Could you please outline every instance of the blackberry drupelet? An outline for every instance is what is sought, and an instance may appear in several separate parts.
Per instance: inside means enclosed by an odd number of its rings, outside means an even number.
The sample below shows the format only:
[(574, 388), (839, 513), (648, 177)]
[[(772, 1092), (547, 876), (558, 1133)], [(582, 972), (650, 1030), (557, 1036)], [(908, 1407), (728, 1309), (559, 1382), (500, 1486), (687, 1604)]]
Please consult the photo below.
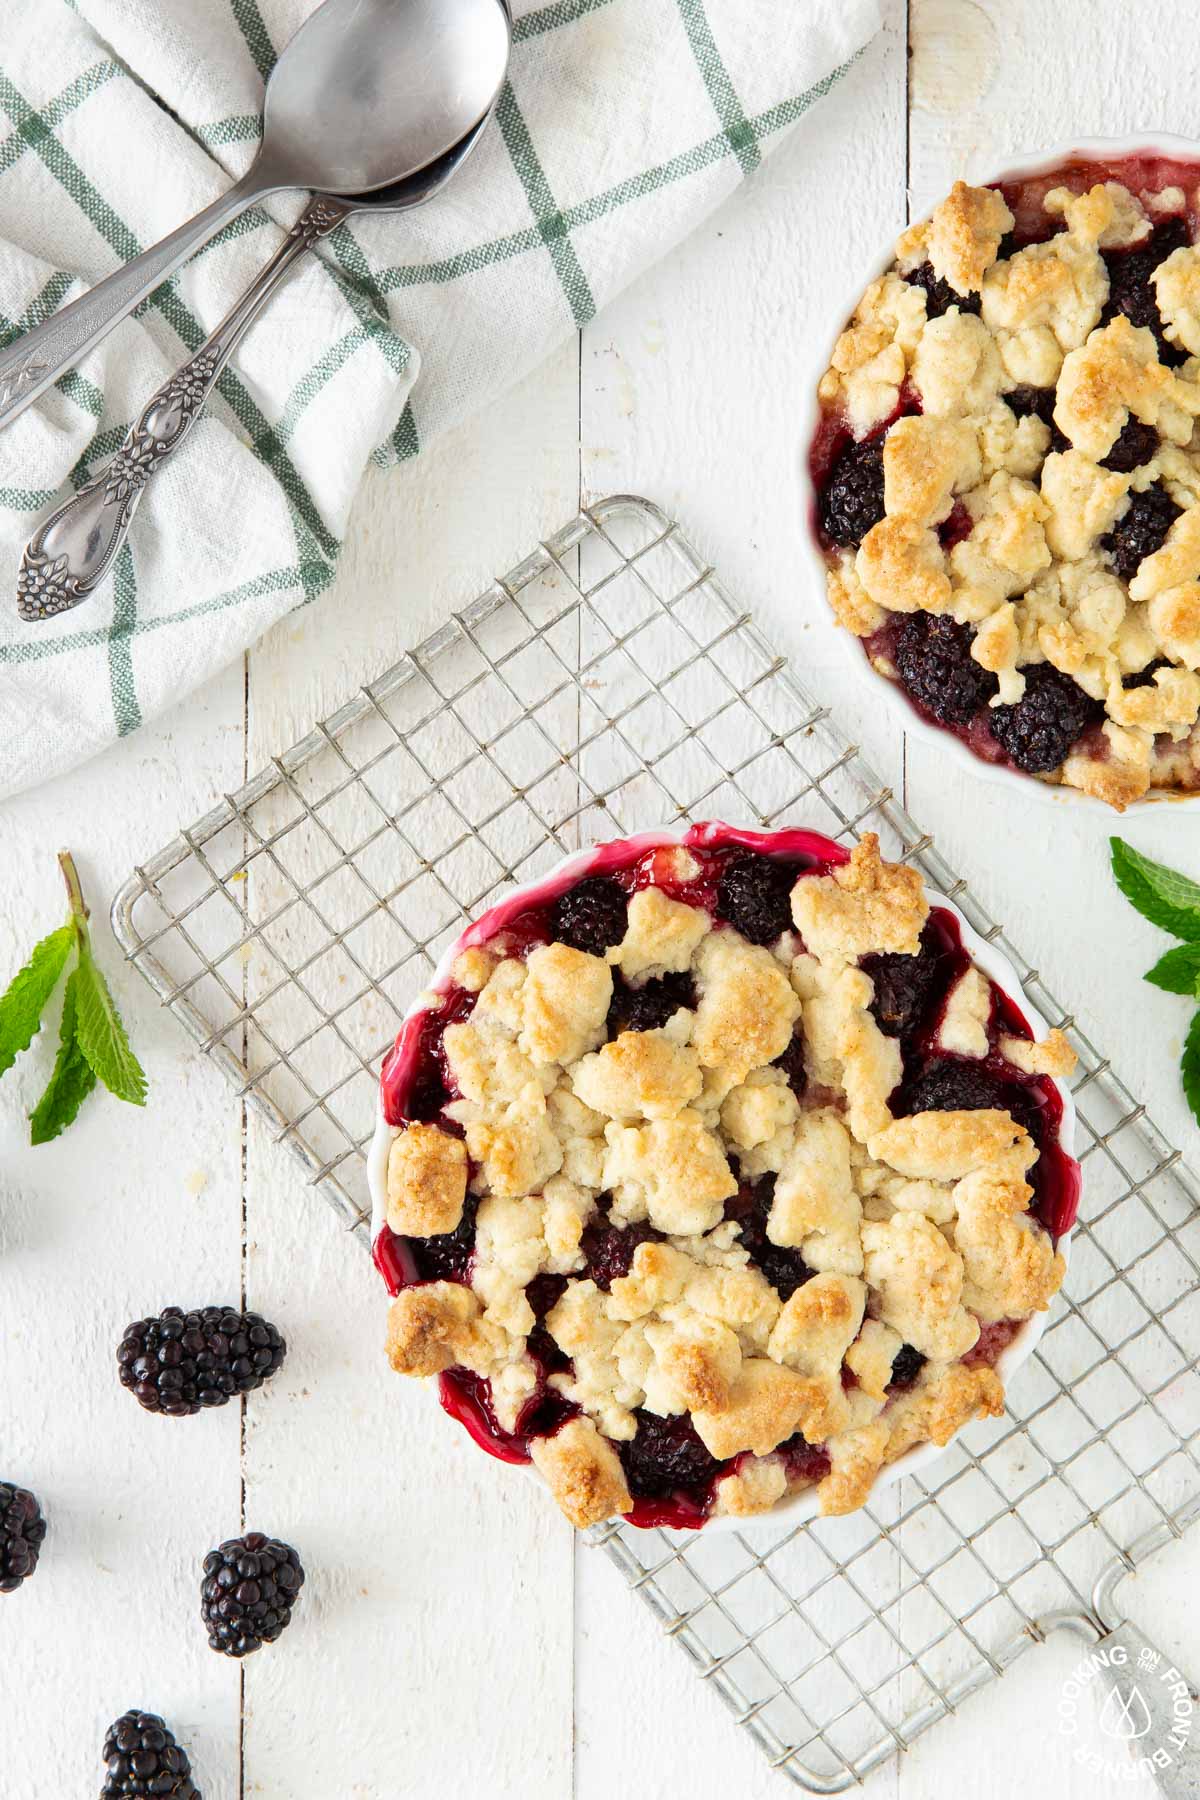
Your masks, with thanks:
[(1106, 325), (1118, 315), (1123, 315), (1136, 327), (1148, 328), (1155, 336), (1160, 361), (1167, 367), (1175, 367), (1187, 360), (1187, 353), (1170, 344), (1165, 335), (1152, 276), (1161, 262), (1175, 250), (1190, 245), (1191, 239), (1186, 218), (1179, 216), (1165, 221), (1154, 230), (1146, 243), (1136, 249), (1103, 253), (1110, 284), (1109, 296), (1101, 316), (1101, 324)]
[(1107, 456), (1102, 461), (1101, 466), (1113, 472), (1129, 473), (1151, 460), (1159, 448), (1160, 440), (1157, 431), (1134, 417), (1130, 416)]
[(990, 708), (988, 722), (992, 733), (1015, 765), (1026, 773), (1043, 773), (1057, 769), (1086, 728), (1103, 715), (1103, 709), (1068, 676), (1047, 663), (1024, 668), (1026, 687), (1022, 699), (1014, 704)]
[(112, 1724), (107, 1734), (103, 1751), (107, 1774), (99, 1800), (131, 1800), (144, 1796), (164, 1797), (168, 1800), (202, 1800), (192, 1778), (188, 1755), (159, 1716), (131, 1709)]
[(1001, 396), (1016, 417), (1036, 416), (1049, 427), (1051, 435), (1049, 453), (1060, 453), (1071, 448), (1070, 442), (1058, 427), (1053, 417), (1057, 396), (1055, 387), (1039, 388), (1028, 385), (1020, 385)]
[(979, 291), (962, 294), (943, 278), (938, 276), (930, 262), (925, 262), (903, 278), (910, 284), (924, 289), (926, 297), (926, 316), (929, 321), (942, 316), (952, 307), (958, 307), (961, 312), (979, 315), (983, 299)]
[(798, 1028), (794, 1033), (787, 1047), (775, 1061), (772, 1066), (779, 1068), (783, 1071), (793, 1092), (800, 1099), (807, 1092), (808, 1076), (805, 1060), (803, 1031)]
[(965, 725), (997, 691), (997, 678), (971, 658), (974, 631), (947, 617), (924, 613), (903, 616), (894, 636), (893, 658), (901, 684), (913, 700), (944, 725)]
[(769, 1175), (741, 1183), (737, 1194), (725, 1204), (725, 1218), (738, 1220), (740, 1228), (740, 1245), (748, 1252), (751, 1263), (756, 1266), (784, 1302), (812, 1277), (813, 1270), (806, 1265), (798, 1249), (775, 1246), (768, 1237), (766, 1227), (774, 1197), (775, 1176)]
[(263, 1643), (274, 1642), (286, 1627), (305, 1576), (296, 1550), (287, 1544), (254, 1532), (224, 1543), (204, 1559), (201, 1593), (201, 1614), (208, 1631), (208, 1643), (215, 1650), (237, 1659), (257, 1651)]
[(662, 1241), (662, 1233), (644, 1221), (621, 1227), (603, 1221), (586, 1227), (581, 1235), (580, 1248), (585, 1259), (585, 1273), (604, 1293), (609, 1291), (613, 1280), (623, 1278), (629, 1274), (637, 1247), (642, 1243)]
[(883, 432), (872, 437), (847, 443), (835, 460), (820, 501), (820, 527), (830, 542), (841, 547), (856, 549), (869, 530), (884, 517)]
[(586, 878), (556, 899), (552, 911), (552, 931), (554, 938), (588, 954), (603, 956), (606, 950), (620, 943), (626, 932), (628, 903), (624, 890), (610, 877), (599, 875)]
[(631, 1495), (637, 1498), (663, 1498), (680, 1489), (696, 1492), (708, 1487), (722, 1465), (707, 1451), (687, 1414), (664, 1418), (639, 1409), (635, 1413), (637, 1431), (634, 1438), (617, 1446)]
[(860, 966), (872, 980), (874, 991), (870, 1009), (882, 1032), (889, 1037), (901, 1037), (911, 1032), (919, 1024), (938, 973), (941, 951), (935, 935), (927, 924), (917, 954), (880, 953), (863, 956)]
[(1125, 580), (1131, 580), (1136, 574), (1143, 560), (1161, 548), (1173, 523), (1181, 514), (1181, 509), (1162, 486), (1158, 484), (1132, 496), (1129, 508), (1100, 543), (1110, 553), (1116, 573)]
[(646, 1031), (662, 1028), (679, 1008), (694, 1008), (697, 998), (693, 981), (688, 973), (674, 973), (658, 978), (652, 978), (639, 987), (630, 986), (618, 973), (614, 972), (614, 989), (607, 1020), (610, 1039), (625, 1031)]
[(35, 1571), (47, 1528), (37, 1500), (30, 1491), (0, 1480), (0, 1594), (13, 1592)]
[(218, 1305), (185, 1313), (180, 1307), (168, 1307), (157, 1317), (134, 1322), (127, 1327), (117, 1353), (119, 1378), (147, 1411), (176, 1416), (196, 1414), (202, 1407), (222, 1406), (234, 1396), (254, 1390), (278, 1370), (286, 1353), (286, 1343), (276, 1327), (256, 1313), (243, 1313)]
[(893, 1363), (888, 1386), (905, 1388), (913, 1385), (925, 1363), (927, 1358), (912, 1345), (905, 1342), (897, 1353)]
[(467, 1195), (462, 1217), (455, 1231), (424, 1238), (411, 1238), (406, 1241), (420, 1279), (424, 1281), (443, 1280), (468, 1284), (475, 1246), (478, 1196)]
[(796, 878), (794, 868), (753, 852), (735, 856), (724, 865), (719, 880), (717, 898), (717, 916), (729, 924), (751, 943), (764, 946), (776, 942), (782, 934), (792, 928), (790, 896)]

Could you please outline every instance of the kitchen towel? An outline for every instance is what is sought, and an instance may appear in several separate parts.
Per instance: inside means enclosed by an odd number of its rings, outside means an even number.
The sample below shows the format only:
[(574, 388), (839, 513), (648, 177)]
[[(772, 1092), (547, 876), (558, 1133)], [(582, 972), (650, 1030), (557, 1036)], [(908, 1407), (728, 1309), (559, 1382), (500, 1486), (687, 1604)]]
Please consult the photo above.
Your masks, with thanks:
[[(111, 579), (79, 609), (38, 625), (18, 619), (14, 593), (21, 552), (38, 520), (111, 457), (153, 390), (189, 356), (273, 251), (302, 206), (295, 194), (244, 215), (0, 436), (0, 794), (16, 791), (75, 764), (170, 706), (238, 654), (285, 612), (320, 595), (331, 581), (352, 498), (367, 461), (401, 462), (519, 378), (728, 196), (840, 76), (879, 25), (879, 0), (517, 0), (511, 69), (493, 122), (465, 171), (424, 211), (345, 223), (298, 268), (245, 339), (186, 448), (153, 479)], [(264, 82), (280, 48), (313, 7), (308, 0), (3, 0), (0, 34), (0, 344), (7, 343), (206, 204), (248, 167), (257, 143)]]

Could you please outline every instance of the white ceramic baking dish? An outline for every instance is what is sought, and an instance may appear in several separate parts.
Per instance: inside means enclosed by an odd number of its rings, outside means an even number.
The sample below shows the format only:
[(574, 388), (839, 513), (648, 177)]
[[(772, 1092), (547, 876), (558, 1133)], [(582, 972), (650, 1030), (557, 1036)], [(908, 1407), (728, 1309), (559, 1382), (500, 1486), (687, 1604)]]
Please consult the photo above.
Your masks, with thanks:
[[(427, 1012), (430, 992), (443, 992), (450, 984), (452, 963), (463, 948), (489, 941), (511, 918), (533, 906), (542, 905), (586, 877), (619, 851), (621, 866), (652, 849), (668, 845), (729, 842), (729, 827), (712, 824), (646, 833), (570, 855), (536, 881), (514, 887), (508, 896), (465, 930), (443, 954), (429, 986), (408, 1011), (397, 1044), (416, 1038), (415, 1022)], [(958, 924), (964, 948), (975, 962), (1017, 1006), (1037, 1041), (1045, 1040), (1050, 1028), (1027, 1003), (1014, 968), (995, 947), (979, 937), (953, 902), (930, 890), (931, 903), (949, 912)], [(385, 1222), (387, 1162), (397, 1129), (386, 1121), (381, 1102), (368, 1159), (368, 1175), (372, 1206), (372, 1245)], [(818, 1516), (815, 1490), (807, 1489), (785, 1497), (771, 1512), (751, 1521), (715, 1515), (701, 1527), (707, 1532), (786, 1522), (793, 1525)], [(995, 1366), (1006, 1388), (1037, 1346), (1049, 1313), (1035, 1314), (998, 1357)], [(928, 1442), (917, 1446), (878, 1474), (875, 1493), (906, 1476), (927, 1469), (944, 1451)], [(1073, 1158), (1076, 1115), (1072, 1095), (1064, 1082), (1055, 1082), (1063, 1108), (1058, 1140), (1063, 1151)], [(1070, 1232), (1058, 1244), (1069, 1262)]]
[[(800, 398), (800, 480), (805, 523), (803, 538), (829, 626), (857, 677), (886, 692), (896, 727), (932, 747), (956, 770), (997, 784), (1017, 797), (1037, 797), (1108, 822), (1167, 805), (1200, 800), (1200, 794), (1156, 790), (1129, 805), (1121, 814), (1099, 799), (1063, 785), (1053, 785), (976, 755), (953, 732), (924, 720), (898, 685), (874, 671), (857, 636), (833, 622), (826, 595), (827, 564), (812, 526), (817, 498), (809, 467), (809, 452), (821, 417), (817, 389), (836, 342), (870, 282), (882, 275), (894, 263), (896, 233), (876, 261), (866, 267), (843, 303), (829, 312), (829, 330), (819, 338)], [(974, 185), (989, 185), (1047, 174), (1069, 160), (1119, 161), (1132, 156), (1156, 155), (1194, 163), (1200, 184), (1200, 142), (1169, 134), (1145, 134), (1124, 138), (1081, 138), (1054, 149), (1017, 157), (998, 172), (971, 168), (967, 174)]]

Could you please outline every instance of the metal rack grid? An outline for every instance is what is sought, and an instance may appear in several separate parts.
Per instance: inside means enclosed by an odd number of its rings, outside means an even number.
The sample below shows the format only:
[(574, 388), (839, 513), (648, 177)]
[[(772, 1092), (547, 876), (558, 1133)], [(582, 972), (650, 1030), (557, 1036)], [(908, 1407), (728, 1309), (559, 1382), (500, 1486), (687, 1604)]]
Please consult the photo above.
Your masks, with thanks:
[(967, 1431), (926, 1475), (893, 1485), (860, 1514), (787, 1530), (765, 1525), (730, 1534), (639, 1532), (618, 1524), (591, 1534), (777, 1767), (813, 1793), (849, 1788), (1061, 1624), (1095, 1638), (1114, 1622), (1112, 1592), (1122, 1576), (1183, 1531), (1200, 1510), (1200, 1308), (1185, 1304), (1200, 1286), (1198, 1190), (1173, 1149), (1015, 947), (739, 609), (675, 524), (650, 502), (617, 496), (589, 508), (424, 643), (137, 871), (113, 902), (113, 928), (128, 957), (363, 1242), (369, 1237), (364, 1153), (374, 1122), (377, 1069), (407, 1005), (466, 916), (582, 844), (689, 816), (804, 823), (846, 839), (870, 825), (1010, 957), (1035, 1008), (1069, 1031), (1081, 1060), (1075, 1087), (1086, 1192), (1065, 1294), (1001, 1421)]

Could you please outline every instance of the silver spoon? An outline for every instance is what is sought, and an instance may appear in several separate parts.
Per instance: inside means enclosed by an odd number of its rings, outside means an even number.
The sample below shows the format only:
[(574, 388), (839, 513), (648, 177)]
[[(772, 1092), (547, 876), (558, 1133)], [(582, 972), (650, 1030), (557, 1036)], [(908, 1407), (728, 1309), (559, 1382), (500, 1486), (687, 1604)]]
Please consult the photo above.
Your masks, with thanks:
[(399, 212), (425, 203), (447, 183), (473, 150), (488, 121), (485, 116), (463, 142), (426, 169), (372, 195), (352, 197), (315, 196), (276, 253), (198, 351), (151, 398), (110, 462), (39, 527), (23, 553), (17, 584), (17, 608), (22, 619), (31, 622), (48, 619), (76, 607), (93, 593), (112, 567), (151, 476), (180, 448), (242, 337), (291, 268), (308, 249), (355, 212)]
[(507, 69), (511, 33), (508, 15), (491, 0), (325, 0), (285, 46), (266, 86), (262, 145), (249, 171), (235, 186), (185, 224), (0, 353), (0, 430), (20, 413), (230, 220), (268, 194), (293, 187), (328, 195), (362, 195), (400, 181), (453, 150), (493, 105)]
[[(111, 461), (39, 527), (23, 553), (17, 585), (17, 612), (27, 622), (41, 621), (72, 609), (92, 594), (113, 566), (151, 475), (178, 451), (246, 331), (300, 256), (355, 212), (401, 212), (423, 204), (441, 190), (471, 155), (491, 116), (491, 108), (459, 144), (426, 168), (390, 186), (359, 196), (315, 195), (279, 249), (198, 350), (149, 400)], [(499, 0), (506, 15), (510, 0)]]

